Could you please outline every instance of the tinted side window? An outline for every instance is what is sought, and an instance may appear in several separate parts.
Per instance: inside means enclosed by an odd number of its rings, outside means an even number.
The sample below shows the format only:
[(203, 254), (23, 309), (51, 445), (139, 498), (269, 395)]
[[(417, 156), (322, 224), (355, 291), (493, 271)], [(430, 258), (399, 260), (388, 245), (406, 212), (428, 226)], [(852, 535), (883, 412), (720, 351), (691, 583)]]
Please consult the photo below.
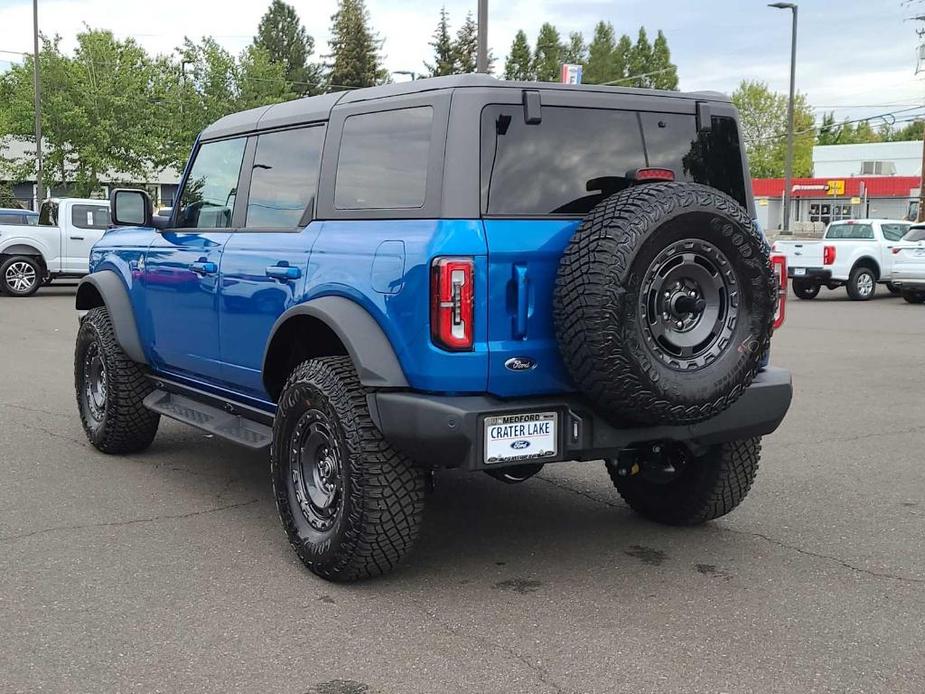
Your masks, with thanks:
[(245, 137), (203, 144), (199, 149), (180, 198), (176, 227), (181, 228), (226, 228), (230, 227), (246, 140)]
[(487, 106), (482, 112), (481, 129), (481, 172), (482, 208), (485, 213), (502, 214), (577, 214), (586, 212), (602, 199), (629, 186), (628, 171), (647, 166), (639, 121), (635, 112), (559, 107), (543, 107), (541, 124), (526, 125), (521, 105)]
[(252, 174), (245, 226), (250, 227), (281, 228), (296, 228), (308, 205), (313, 202), (317, 185), (325, 127), (312, 127), (259, 135)]
[(107, 229), (110, 222), (110, 209), (106, 206), (98, 205), (76, 204), (72, 206), (71, 217), (71, 222), (73, 226), (83, 229)]
[(414, 208), (422, 207), (425, 201), (428, 159), (434, 110), (428, 106), (350, 116), (345, 120), (336, 174), (334, 204), (340, 210)]
[(713, 116), (711, 120), (711, 130), (698, 132), (696, 140), (691, 143), (690, 151), (683, 159), (684, 168), (694, 181), (713, 187), (727, 194), (748, 209), (748, 204), (742, 158), (742, 149), (737, 124), (733, 118), (722, 116)]
[(890, 224), (882, 224), (881, 228), (884, 238), (888, 241), (895, 242), (901, 240), (909, 229), (911, 225), (903, 224), (894, 223)]
[(873, 227), (869, 224), (841, 223), (839, 224), (831, 224), (824, 238), (831, 239), (873, 240), (874, 236)]
[(25, 218), (21, 215), (14, 213), (0, 213), (0, 224), (4, 224), (19, 225), (26, 223)]

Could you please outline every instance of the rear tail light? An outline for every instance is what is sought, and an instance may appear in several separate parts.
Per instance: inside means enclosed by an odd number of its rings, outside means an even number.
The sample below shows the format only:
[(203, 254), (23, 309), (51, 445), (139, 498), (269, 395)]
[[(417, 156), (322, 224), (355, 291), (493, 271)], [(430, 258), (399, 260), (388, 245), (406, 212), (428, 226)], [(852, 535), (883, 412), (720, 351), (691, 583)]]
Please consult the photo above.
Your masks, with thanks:
[(433, 260), (431, 272), (431, 333), (433, 342), (438, 346), (449, 351), (470, 351), (473, 347), (473, 315), (474, 311), (473, 290), (474, 263), (471, 258), (453, 257), (446, 257)]
[(780, 328), (784, 322), (785, 318), (786, 301), (788, 288), (788, 274), (787, 269), (786, 256), (782, 255), (772, 255), (771, 258), (773, 269), (778, 282), (778, 293), (777, 306), (774, 319), (774, 329)]
[(895, 255), (899, 254), (903, 249), (898, 247), (893, 247), (892, 250), (892, 254)]
[(647, 167), (635, 170), (631, 177), (637, 182), (652, 182), (661, 181), (670, 182), (675, 180), (675, 175), (673, 170), (666, 168)]
[(831, 245), (826, 245), (823, 249), (823, 261), (824, 265), (830, 265), (834, 264), (836, 257), (836, 247)]

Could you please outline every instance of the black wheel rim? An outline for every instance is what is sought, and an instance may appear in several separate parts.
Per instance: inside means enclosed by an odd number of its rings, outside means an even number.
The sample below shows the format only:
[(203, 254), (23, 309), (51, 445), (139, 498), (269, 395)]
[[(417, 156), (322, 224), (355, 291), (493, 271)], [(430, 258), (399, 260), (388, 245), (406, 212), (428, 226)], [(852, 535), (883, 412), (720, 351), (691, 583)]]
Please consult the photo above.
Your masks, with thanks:
[(87, 412), (94, 421), (98, 423), (102, 422), (106, 411), (108, 385), (106, 368), (98, 342), (92, 342), (88, 347), (84, 356), (84, 395)]
[(658, 254), (645, 271), (640, 296), (640, 318), (646, 343), (659, 360), (673, 369), (688, 371), (701, 369), (713, 362), (728, 349), (739, 314), (738, 283), (730, 262), (722, 251), (710, 242), (697, 239), (686, 239), (673, 244)]
[(331, 529), (335, 523), (343, 504), (343, 468), (332, 428), (322, 412), (312, 409), (302, 414), (297, 423), (290, 438), (289, 465), (291, 489), (303, 517), (314, 530), (323, 532)]

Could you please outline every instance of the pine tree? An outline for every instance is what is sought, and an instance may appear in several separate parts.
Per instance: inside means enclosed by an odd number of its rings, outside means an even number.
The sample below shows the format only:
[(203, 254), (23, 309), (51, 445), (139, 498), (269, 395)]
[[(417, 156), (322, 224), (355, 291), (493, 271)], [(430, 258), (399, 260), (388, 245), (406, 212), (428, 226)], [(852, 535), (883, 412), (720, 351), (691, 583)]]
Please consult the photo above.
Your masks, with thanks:
[(588, 48), (588, 57), (583, 74), (583, 81), (590, 84), (602, 84), (623, 77), (622, 73), (615, 74), (614, 56), (615, 48), (615, 36), (613, 26), (607, 22), (600, 21), (595, 28), (593, 38)]
[(671, 90), (677, 90), (679, 83), (676, 65), (671, 62), (671, 56), (666, 37), (663, 32), (659, 29), (653, 48), (652, 70), (657, 72), (651, 76), (651, 86), (656, 89)]
[(537, 81), (552, 82), (557, 82), (560, 78), (564, 50), (558, 30), (551, 24), (547, 22), (542, 25), (539, 31), (534, 56), (534, 71)]
[(527, 81), (531, 81), (535, 79), (532, 67), (532, 58), (530, 46), (526, 34), (523, 30), (519, 30), (515, 36), (509, 55), (505, 63), (505, 69), (504, 78), (508, 80)]
[(369, 25), (369, 17), (364, 0), (339, 0), (338, 10), (332, 17), (331, 37), (329, 42), (331, 50), (328, 78), (330, 89), (337, 90), (366, 87), (384, 83), (388, 78), (388, 74), (382, 67), (379, 52), (380, 41)]
[(569, 43), (564, 47), (563, 54), (563, 62), (570, 64), (584, 64), (587, 60), (587, 48), (585, 44), (583, 35), (579, 32), (572, 32), (569, 36)]
[(434, 60), (433, 64), (424, 63), (430, 77), (442, 76), (455, 74), (453, 42), (450, 35), (448, 14), (445, 7), (441, 8), (439, 21), (433, 35), (433, 40), (429, 44), (434, 50)]
[(257, 33), (251, 45), (264, 51), (270, 62), (281, 65), (291, 92), (298, 95), (309, 95), (319, 93), (321, 77), (319, 66), (308, 61), (314, 50), (314, 41), (303, 26), (295, 9), (281, 0), (273, 0), (259, 24)]
[(623, 34), (617, 43), (612, 56), (612, 68), (616, 85), (621, 86), (631, 86), (631, 80), (626, 79), (630, 75), (629, 68), (633, 45), (629, 35)]
[(644, 27), (640, 27), (636, 43), (630, 52), (627, 66), (628, 78), (624, 86), (645, 88), (651, 86), (649, 73), (653, 71), (653, 50)]
[(459, 29), (453, 47), (453, 54), (456, 73), (464, 74), (477, 72), (478, 40), (478, 27), (470, 10), (463, 24)]

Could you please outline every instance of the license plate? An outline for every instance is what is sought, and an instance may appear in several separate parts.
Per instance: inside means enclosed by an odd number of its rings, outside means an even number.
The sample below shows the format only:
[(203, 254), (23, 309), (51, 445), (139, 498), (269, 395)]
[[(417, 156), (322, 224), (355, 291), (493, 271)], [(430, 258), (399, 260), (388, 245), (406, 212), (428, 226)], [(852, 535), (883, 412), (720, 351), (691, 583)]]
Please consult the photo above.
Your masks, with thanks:
[(490, 464), (515, 461), (551, 459), (557, 455), (557, 433), (558, 415), (554, 412), (542, 412), (540, 413), (517, 414), (486, 417), (484, 421), (485, 447), (485, 463)]
[(806, 269), (804, 268), (795, 268), (794, 271), (794, 276), (804, 276), (806, 273)]

